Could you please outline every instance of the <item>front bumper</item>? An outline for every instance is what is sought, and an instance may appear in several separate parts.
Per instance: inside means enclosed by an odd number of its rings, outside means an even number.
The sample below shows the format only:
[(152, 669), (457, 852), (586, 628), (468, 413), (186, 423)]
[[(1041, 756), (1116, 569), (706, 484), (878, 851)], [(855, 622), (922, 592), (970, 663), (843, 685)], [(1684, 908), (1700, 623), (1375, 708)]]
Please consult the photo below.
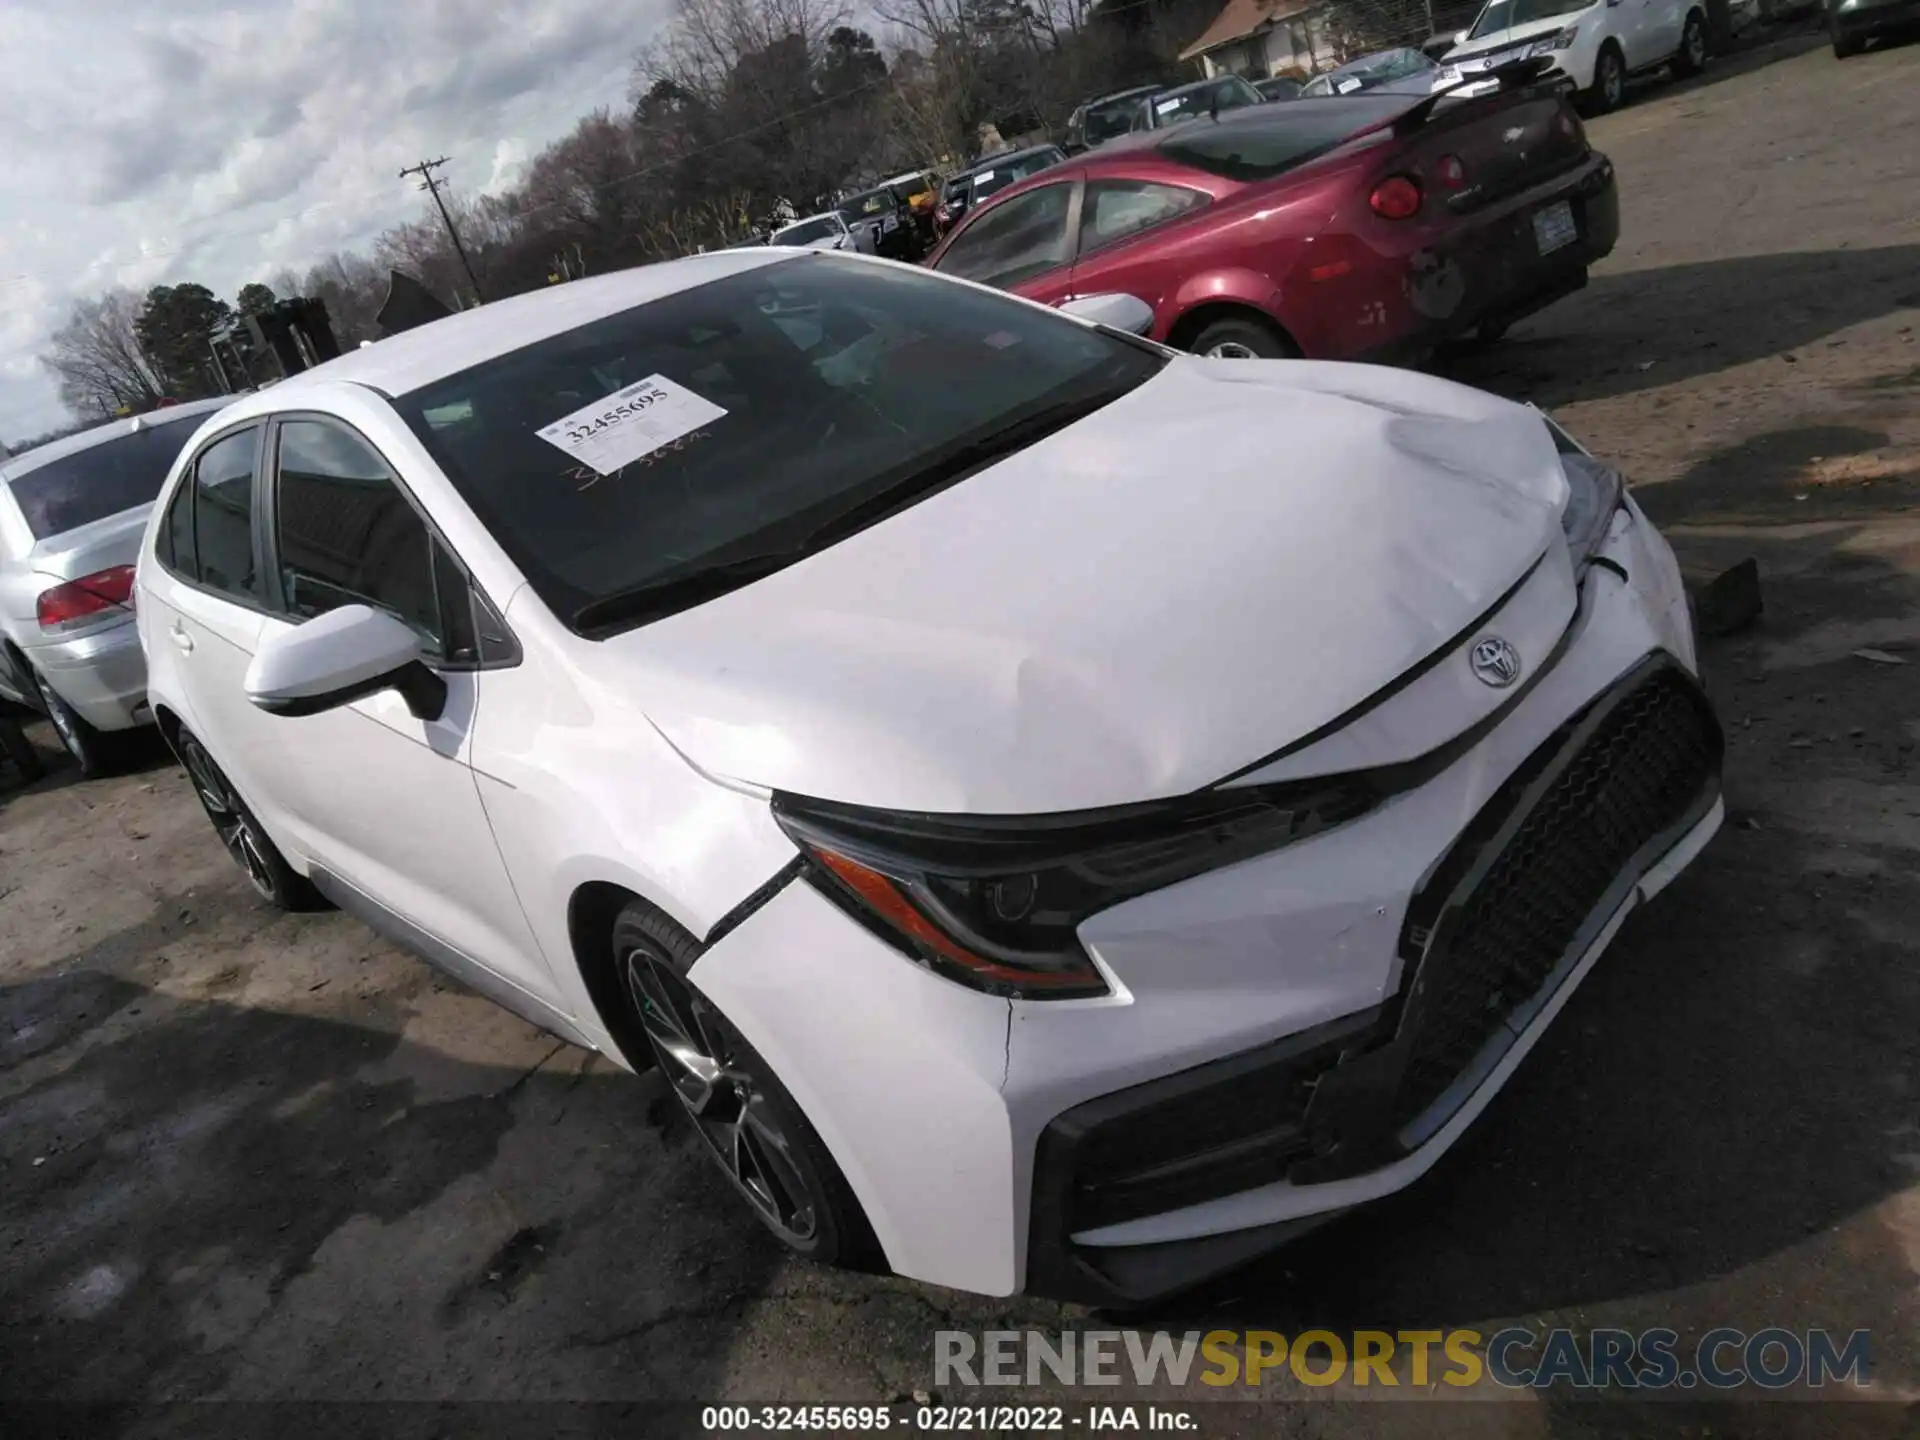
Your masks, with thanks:
[(33, 646), (24, 651), (31, 664), (62, 699), (89, 724), (102, 731), (126, 730), (153, 721), (146, 694), (147, 670), (136, 623), (132, 617), (110, 627)]
[(1662, 887), (1701, 847), (1720, 822), (1720, 730), (1698, 685), (1672, 657), (1655, 653), (1629, 672), (1510, 776), (1411, 897), (1400, 932), (1401, 985), (1380, 1005), (1249, 1052), (1079, 1105), (1049, 1123), (1038, 1144), (1028, 1255), (1028, 1288), (1053, 1296), (1106, 1304), (1138, 1303), (1236, 1265), (1345, 1210), (1403, 1187), (1422, 1175), (1489, 1101), (1541, 1034), (1632, 909)]
[[(1139, 1301), (1228, 1267), (1422, 1175), (1504, 1083), (1630, 911), (1681, 869), (1718, 826), (1718, 733), (1692, 679), (1694, 648), (1683, 589), (1670, 550), (1629, 501), (1588, 576), (1559, 655), (1492, 726), (1437, 774), (1360, 819), (1285, 849), (1133, 899), (1086, 922), (1081, 935), (1113, 983), (1112, 995), (1084, 1001), (1011, 1002), (964, 989), (908, 963), (802, 882), (790, 886), (699, 959), (692, 975), (781, 1075), (844, 1170), (894, 1270), (916, 1278), (985, 1293), (1031, 1292), (1096, 1301)], [(1677, 797), (1606, 858), (1523, 950), (1461, 928), (1513, 834), (1639, 684), (1655, 673), (1700, 747), (1663, 788)], [(1608, 768), (1631, 780), (1649, 765), (1629, 755)], [(1530, 890), (1529, 871), (1498, 881)]]

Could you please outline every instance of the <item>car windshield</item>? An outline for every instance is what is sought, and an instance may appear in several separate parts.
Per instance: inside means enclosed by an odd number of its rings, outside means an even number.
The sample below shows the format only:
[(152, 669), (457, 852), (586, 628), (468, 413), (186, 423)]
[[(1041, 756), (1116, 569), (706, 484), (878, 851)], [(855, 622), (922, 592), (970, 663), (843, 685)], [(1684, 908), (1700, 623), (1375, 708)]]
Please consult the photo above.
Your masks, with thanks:
[(9, 479), (10, 489), (36, 540), (46, 539), (100, 519), (153, 502), (182, 446), (207, 415), (198, 411), (99, 443), (38, 465)]
[(1011, 299), (912, 270), (816, 253), (718, 279), (515, 350), (399, 398), (397, 409), (548, 605), (582, 634), (605, 634), (706, 600), (826, 546), (1107, 403), (1147, 380), (1165, 362), (1154, 352)]
[(839, 214), (848, 219), (869, 219), (891, 213), (897, 204), (891, 192), (885, 187), (856, 195), (843, 202), (839, 208)]
[[(1156, 96), (1149, 102), (1155, 127), (1168, 126), (1209, 114), (1216, 106), (1223, 110), (1251, 103), (1247, 91), (1251, 88), (1246, 82), (1228, 79), (1207, 83)], [(1254, 91), (1252, 99), (1257, 100), (1259, 95)]]
[(888, 188), (900, 203), (909, 203), (919, 197), (930, 193), (934, 188), (935, 181), (931, 175), (923, 174), (901, 181), (895, 182)]
[(822, 215), (804, 220), (775, 232), (769, 243), (786, 246), (803, 246), (818, 240), (832, 238), (844, 232), (838, 217)]
[(958, 193), (969, 204), (980, 202), (1017, 181), (1050, 167), (1059, 158), (1051, 152), (1041, 152), (1013, 158), (965, 177)]
[(1084, 140), (1090, 146), (1099, 144), (1127, 133), (1132, 129), (1146, 96), (1153, 92), (1147, 91), (1128, 95), (1090, 106), (1085, 115), (1082, 128)]
[(1554, 18), (1589, 8), (1594, 0), (1492, 0), (1476, 19), (1469, 32), (1468, 39), (1480, 39), (1493, 34), (1544, 19)]
[(1368, 56), (1316, 78), (1307, 89), (1314, 96), (1351, 94), (1385, 83), (1413, 76), (1436, 68), (1419, 51), (1408, 48), (1384, 52)]

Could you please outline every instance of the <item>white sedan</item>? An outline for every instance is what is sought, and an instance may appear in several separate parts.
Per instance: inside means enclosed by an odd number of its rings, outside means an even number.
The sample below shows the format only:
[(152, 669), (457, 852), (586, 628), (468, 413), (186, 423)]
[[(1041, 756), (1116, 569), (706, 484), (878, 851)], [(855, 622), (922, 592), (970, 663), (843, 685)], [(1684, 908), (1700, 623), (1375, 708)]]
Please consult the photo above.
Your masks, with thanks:
[(1206, 1276), (1422, 1175), (1506, 1082), (1626, 918), (1693, 858), (1721, 822), (1719, 726), (1697, 680), (1689, 609), (1671, 553), (1618, 480), (1538, 412), (1418, 373), (1333, 363), (1209, 361), (964, 282), (863, 257), (741, 250), (617, 273), (468, 310), (298, 375), (221, 412), (186, 446), (140, 549), (137, 608), (154, 708), (222, 838), (266, 900), (292, 906), (331, 901), (556, 1033), (636, 1069), (656, 1064), (751, 1212), (799, 1253), (977, 1291), (1136, 1301)]
[(842, 214), (830, 211), (800, 219), (773, 232), (767, 243), (771, 246), (873, 253), (875, 244), (871, 227), (850, 228)]

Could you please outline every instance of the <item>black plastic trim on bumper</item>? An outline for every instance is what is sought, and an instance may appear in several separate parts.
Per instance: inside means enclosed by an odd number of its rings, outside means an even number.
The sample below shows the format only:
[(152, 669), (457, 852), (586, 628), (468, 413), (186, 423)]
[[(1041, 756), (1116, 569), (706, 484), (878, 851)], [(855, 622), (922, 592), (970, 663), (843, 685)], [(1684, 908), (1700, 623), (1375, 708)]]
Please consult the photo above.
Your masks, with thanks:
[[(1658, 651), (1635, 664), (1529, 756), (1460, 835), (1416, 894), (1404, 929), (1414, 930), (1413, 909), (1434, 889), (1420, 954), (1410, 957), (1400, 991), (1382, 1007), (1236, 1055), (1083, 1103), (1054, 1118), (1038, 1141), (1028, 1233), (1027, 1291), (1054, 1298), (1121, 1307), (1143, 1304), (1225, 1273), (1333, 1218), (1327, 1213), (1219, 1235), (1145, 1246), (1094, 1247), (1075, 1244), (1072, 1208), (1088, 1136), (1120, 1130), (1143, 1112), (1182, 1098), (1198, 1099), (1260, 1067), (1310, 1067), (1315, 1078), (1306, 1118), (1313, 1154), (1293, 1165), (1287, 1179), (1302, 1186), (1349, 1178), (1388, 1166), (1426, 1143), (1469, 1100), (1556, 993), (1647, 872), (1707, 815), (1720, 795), (1720, 729), (1696, 681), (1673, 657)], [(1640, 844), (1585, 915), (1542, 982), (1503, 1013), (1502, 1023), (1441, 1093), (1410, 1119), (1401, 1113), (1409, 1063), (1426, 1009), (1422, 984), (1429, 958), (1441, 955), (1463, 906), (1558, 780), (1575, 765), (1618, 708), (1669, 674), (1693, 690), (1710, 724), (1713, 752), (1704, 781), (1673, 819)]]
[(1239, 1081), (1254, 1073), (1270, 1070), (1309, 1072), (1324, 1068), (1348, 1048), (1364, 1043), (1376, 1028), (1379, 1012), (1373, 1009), (1320, 1025), (1262, 1046), (1086, 1101), (1056, 1116), (1041, 1134), (1036, 1153), (1026, 1269), (1026, 1293), (1097, 1305), (1139, 1304), (1223, 1273), (1313, 1227), (1324, 1217), (1162, 1245), (1099, 1248), (1079, 1246), (1071, 1241), (1073, 1192), (1082, 1155), (1098, 1135), (1126, 1125), (1141, 1113)]

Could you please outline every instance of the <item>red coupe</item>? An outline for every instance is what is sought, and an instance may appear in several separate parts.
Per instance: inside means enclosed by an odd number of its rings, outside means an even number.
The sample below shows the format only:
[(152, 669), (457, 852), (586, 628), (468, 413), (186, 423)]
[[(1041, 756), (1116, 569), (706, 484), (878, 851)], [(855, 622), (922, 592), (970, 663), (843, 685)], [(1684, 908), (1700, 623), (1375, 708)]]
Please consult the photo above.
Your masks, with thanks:
[(1154, 312), (1151, 338), (1199, 353), (1237, 358), (1294, 356), (1396, 362), (1418, 359), (1443, 340), (1487, 337), (1586, 284), (1588, 266), (1611, 252), (1619, 230), (1613, 164), (1591, 147), (1567, 96), (1522, 77), (1483, 97), (1372, 95), (1265, 104), (1125, 138), (1009, 187), (951, 231), (926, 262), (933, 268), (1055, 305), (1080, 297), (1124, 292), (1147, 302)]

